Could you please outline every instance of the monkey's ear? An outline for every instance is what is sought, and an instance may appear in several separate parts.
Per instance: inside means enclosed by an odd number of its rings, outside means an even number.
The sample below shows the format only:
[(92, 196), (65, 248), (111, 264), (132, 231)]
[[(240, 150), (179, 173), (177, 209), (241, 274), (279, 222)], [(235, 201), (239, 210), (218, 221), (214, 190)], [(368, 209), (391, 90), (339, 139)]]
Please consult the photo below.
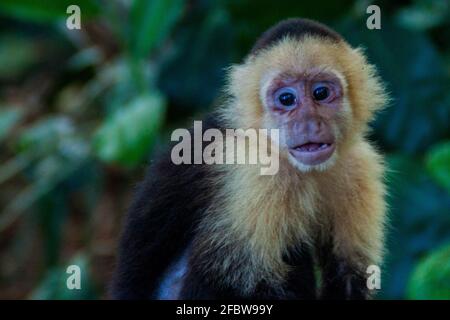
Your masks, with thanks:
[(256, 92), (256, 96), (259, 91), (258, 68), (252, 63), (247, 62), (243, 64), (233, 65), (228, 71), (228, 79), (227, 90), (230, 95), (235, 97), (242, 101), (248, 101), (248, 99), (254, 100), (253, 99)]
[(263, 67), (259, 64), (252, 61), (246, 60), (246, 62), (242, 64), (232, 66), (228, 71), (226, 90), (226, 92), (236, 103), (230, 104), (231, 108), (228, 108), (226, 114), (223, 114), (224, 117), (233, 119), (232, 123), (237, 126), (243, 128), (257, 127), (260, 125), (259, 121), (263, 115), (263, 106), (260, 97), (260, 87), (261, 83), (260, 76)]
[(356, 120), (364, 124), (370, 121), (373, 117), (375, 112), (387, 107), (390, 100), (388, 93), (375, 66), (369, 63), (363, 48), (360, 47), (356, 48), (352, 48), (350, 53), (346, 59), (350, 59), (344, 63), (347, 67), (347, 78), (349, 85), (349, 96), (352, 103)]

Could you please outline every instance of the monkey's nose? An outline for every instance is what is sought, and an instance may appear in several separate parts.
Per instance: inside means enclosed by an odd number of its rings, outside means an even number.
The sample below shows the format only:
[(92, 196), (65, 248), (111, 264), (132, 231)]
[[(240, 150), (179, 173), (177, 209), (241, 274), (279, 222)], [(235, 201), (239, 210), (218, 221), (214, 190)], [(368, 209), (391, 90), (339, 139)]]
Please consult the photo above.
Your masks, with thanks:
[(311, 134), (318, 134), (322, 131), (323, 127), (323, 123), (321, 119), (309, 119), (307, 123), (307, 132)]

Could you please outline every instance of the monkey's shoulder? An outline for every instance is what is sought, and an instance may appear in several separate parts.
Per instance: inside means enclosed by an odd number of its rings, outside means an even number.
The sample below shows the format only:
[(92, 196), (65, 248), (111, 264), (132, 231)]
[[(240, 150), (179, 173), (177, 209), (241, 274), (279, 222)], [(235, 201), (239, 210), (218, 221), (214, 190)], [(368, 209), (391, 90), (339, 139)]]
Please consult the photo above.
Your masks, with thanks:
[[(212, 196), (213, 188), (210, 186), (220, 172), (213, 171), (205, 164), (175, 164), (172, 158), (171, 151), (176, 142), (174, 142), (156, 150), (147, 168), (145, 176), (137, 188), (130, 212), (144, 212), (154, 215), (158, 212), (177, 215), (179, 211), (188, 214), (188, 213), (198, 211), (200, 207), (205, 206)], [(202, 131), (212, 128), (222, 129), (222, 123), (211, 114), (206, 117), (202, 123)], [(194, 142), (191, 138), (192, 149), (191, 150), (193, 159), (194, 147)], [(190, 131), (191, 135), (194, 135), (191, 128)]]

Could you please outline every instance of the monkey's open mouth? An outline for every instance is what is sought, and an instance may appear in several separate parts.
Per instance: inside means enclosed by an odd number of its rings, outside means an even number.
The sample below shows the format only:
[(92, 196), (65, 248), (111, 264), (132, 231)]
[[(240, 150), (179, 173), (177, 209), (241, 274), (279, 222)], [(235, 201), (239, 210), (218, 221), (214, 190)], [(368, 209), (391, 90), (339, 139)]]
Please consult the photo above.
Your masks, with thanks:
[(303, 152), (314, 152), (316, 151), (325, 149), (331, 146), (331, 144), (327, 143), (319, 143), (309, 142), (311, 143), (306, 143), (295, 148), (296, 149)]
[(302, 163), (308, 165), (316, 165), (326, 161), (330, 158), (333, 153), (335, 149), (335, 143), (317, 142), (308, 142), (303, 144), (290, 148), (290, 152), (293, 157)]

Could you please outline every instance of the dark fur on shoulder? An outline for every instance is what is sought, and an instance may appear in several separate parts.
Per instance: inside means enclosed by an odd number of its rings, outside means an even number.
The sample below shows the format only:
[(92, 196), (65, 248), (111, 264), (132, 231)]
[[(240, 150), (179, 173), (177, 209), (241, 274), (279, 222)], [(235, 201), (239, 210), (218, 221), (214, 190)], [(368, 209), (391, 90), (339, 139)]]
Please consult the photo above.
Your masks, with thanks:
[[(176, 165), (170, 160), (170, 148), (155, 159), (149, 168), (146, 177), (138, 189), (133, 202), (125, 219), (125, 223), (119, 245), (117, 265), (110, 292), (113, 299), (149, 299), (154, 294), (163, 273), (172, 261), (183, 252), (193, 237), (194, 229), (203, 210), (208, 207), (208, 203), (211, 199), (212, 188), (206, 183), (208, 174), (206, 165)], [(220, 125), (209, 120), (203, 123), (203, 130), (210, 128), (220, 128)]]
[(261, 50), (270, 47), (279, 41), (288, 36), (298, 39), (300, 39), (306, 35), (317, 36), (325, 38), (338, 42), (343, 40), (341, 36), (336, 32), (323, 24), (309, 19), (294, 18), (283, 21), (275, 25), (262, 34), (262, 35), (257, 41), (251, 50), (250, 54), (252, 55), (256, 54)]

